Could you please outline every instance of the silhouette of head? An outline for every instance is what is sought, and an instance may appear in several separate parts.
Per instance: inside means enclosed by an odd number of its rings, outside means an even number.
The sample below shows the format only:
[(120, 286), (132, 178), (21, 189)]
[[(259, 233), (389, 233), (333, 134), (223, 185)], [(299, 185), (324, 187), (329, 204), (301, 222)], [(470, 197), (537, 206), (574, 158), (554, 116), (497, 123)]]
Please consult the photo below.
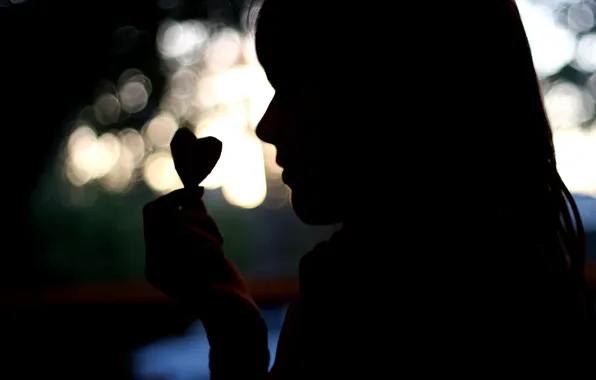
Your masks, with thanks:
[[(437, 49), (429, 48), (426, 40), (415, 35), (406, 23), (390, 23), (382, 10), (374, 10), (322, 1), (310, 6), (297, 2), (265, 0), (260, 10), (256, 33), (256, 45), (258, 58), (276, 92), (271, 104), (257, 128), (257, 135), (263, 140), (276, 146), (278, 163), (284, 168), (284, 179), (291, 189), (294, 209), (303, 221), (314, 224), (345, 222), (355, 211), (353, 206), (366, 196), (367, 208), (382, 207), (386, 214), (395, 212), (385, 197), (384, 203), (356, 185), (365, 171), (383, 170), (388, 178), (398, 183), (391, 190), (401, 213), (416, 217), (425, 207), (439, 216), (452, 213), (487, 222), (502, 219), (500, 226), (510, 234), (518, 226), (530, 246), (552, 245), (559, 230), (573, 231), (567, 203), (574, 204), (557, 172), (551, 130), (544, 109), (539, 86), (526, 36), (514, 2), (487, 2), (471, 11), (463, 2), (439, 2), (430, 11), (425, 3), (403, 4), (399, 14), (425, 15), (420, 19), (437, 31), (449, 52), (441, 62), (441, 73), (436, 70)], [(398, 47), (408, 59), (384, 55), (381, 47)], [(345, 37), (337, 29), (354, 23), (359, 36)], [(482, 198), (492, 201), (480, 208), (469, 198), (480, 191)], [(439, 193), (443, 201), (428, 201)], [(482, 33), (484, 43), (478, 43), (477, 33)], [(396, 107), (403, 117), (394, 118)], [(562, 216), (567, 227), (559, 226)]]
[[(372, 209), (374, 226), (390, 224), (375, 215), (404, 220), (396, 234), (417, 244), (424, 241), (423, 256), (433, 254), (424, 231), (428, 230), (429, 215), (444, 239), (435, 239), (444, 254), (444, 246), (456, 246), (463, 261), (479, 260), (479, 246), (487, 258), (493, 251), (509, 271), (511, 262), (534, 273), (542, 260), (542, 268), (557, 267), (581, 280), (585, 256), (583, 230), (573, 198), (557, 172), (553, 140), (527, 38), (514, 1), (491, 1), (470, 5), (465, 2), (403, 2), (397, 15), (376, 2), (366, 6), (323, 0), (313, 3), (264, 0), (257, 23), (256, 44), (258, 57), (276, 94), (257, 129), (257, 136), (278, 148), (278, 162), (284, 169), (284, 180), (292, 190), (292, 202), (297, 215), (308, 224), (323, 224), (349, 221), (358, 208)], [(392, 200), (357, 186), (361, 177), (373, 170), (384, 173)], [(425, 29), (440, 41), (434, 46), (417, 32)], [(337, 30), (350, 25), (352, 36)], [(399, 23), (400, 19), (415, 18), (416, 26), (412, 29), (410, 20)]]

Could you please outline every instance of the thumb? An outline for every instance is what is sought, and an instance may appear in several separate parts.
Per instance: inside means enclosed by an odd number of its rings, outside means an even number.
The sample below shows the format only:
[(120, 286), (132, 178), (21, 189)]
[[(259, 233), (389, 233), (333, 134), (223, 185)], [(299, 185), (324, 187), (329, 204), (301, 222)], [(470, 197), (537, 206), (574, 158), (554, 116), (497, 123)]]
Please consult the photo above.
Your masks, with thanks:
[(178, 189), (160, 197), (144, 206), (143, 211), (143, 215), (146, 220), (157, 220), (170, 215), (177, 213), (181, 208), (190, 209), (197, 211), (206, 212), (205, 206), (202, 201), (202, 197), (204, 193), (204, 187), (198, 187), (191, 189)]

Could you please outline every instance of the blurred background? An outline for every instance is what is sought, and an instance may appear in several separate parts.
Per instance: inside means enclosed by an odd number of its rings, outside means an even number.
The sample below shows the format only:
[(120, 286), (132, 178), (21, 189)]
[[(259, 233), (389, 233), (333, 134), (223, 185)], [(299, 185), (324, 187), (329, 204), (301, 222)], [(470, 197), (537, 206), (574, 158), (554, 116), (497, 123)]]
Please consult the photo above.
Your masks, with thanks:
[[(37, 370), (64, 378), (207, 379), (207, 347), (201, 327), (144, 282), (144, 250), (140, 207), (160, 195), (181, 187), (169, 150), (169, 143), (181, 119), (190, 124), (198, 137), (215, 135), (225, 144), (221, 160), (203, 184), (207, 188), (206, 201), (226, 240), (225, 251), (246, 275), (270, 325), (272, 349), (282, 321), (285, 304), (296, 295), (295, 278), (299, 257), (332, 232), (333, 228), (304, 226), (292, 213), (272, 147), (257, 140), (254, 130), (274, 93), (256, 59), (250, 21), (258, 7), (249, 12), (244, 0), (156, 0), (101, 0), (49, 2), (30, 0), (0, 0), (0, 26), (3, 38), (2, 95), (2, 125), (8, 143), (2, 157), (9, 175), (4, 176), (6, 209), (26, 207), (26, 220), (12, 221), (30, 233), (26, 248), (12, 249), (20, 240), (6, 232), (0, 274), (4, 327), (11, 335), (9, 350), (41, 364), (35, 367), (13, 363), (19, 372), (9, 378), (24, 378)], [(588, 234), (590, 260), (596, 261), (596, 0), (518, 0), (518, 5), (526, 28), (553, 128), (560, 172), (578, 202)], [(26, 147), (31, 153), (20, 167), (11, 166), (11, 147)], [(438, 68), (447, 47), (435, 45)], [(421, 20), (416, 26), (427, 30), (431, 45), (434, 31)], [(45, 289), (32, 297), (29, 289)], [(473, 37), (481, 44), (483, 31)]]

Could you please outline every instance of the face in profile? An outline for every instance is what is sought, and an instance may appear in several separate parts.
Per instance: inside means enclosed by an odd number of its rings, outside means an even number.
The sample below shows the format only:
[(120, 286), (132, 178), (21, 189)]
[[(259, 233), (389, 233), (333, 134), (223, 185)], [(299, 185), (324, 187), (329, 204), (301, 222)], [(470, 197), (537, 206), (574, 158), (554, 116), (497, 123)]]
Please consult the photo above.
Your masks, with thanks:
[(338, 136), (337, 125), (340, 121), (332, 116), (331, 108), (326, 106), (325, 93), (314, 84), (309, 84), (304, 82), (286, 85), (277, 85), (273, 79), (272, 84), (276, 91), (275, 95), (257, 128), (257, 134), (260, 139), (275, 146), (277, 150), (276, 162), (283, 168), (282, 179), (291, 190), (291, 202), (296, 213), (301, 220), (309, 224), (331, 224), (344, 221), (349, 181), (345, 165), (347, 165), (341, 140)]
[[(312, 13), (299, 14), (296, 10), (309, 8), (288, 9), (286, 1), (266, 0), (260, 12), (256, 33), (256, 43), (257, 55), (270, 83), (275, 90), (275, 94), (257, 129), (257, 134), (260, 139), (275, 146), (277, 150), (277, 162), (283, 169), (282, 179), (291, 190), (291, 203), (298, 217), (306, 223), (322, 225), (344, 222), (349, 211), (347, 201), (355, 197), (351, 170), (355, 155), (354, 144), (349, 141), (353, 137), (354, 129), (347, 117), (346, 107), (350, 107), (348, 99), (355, 96), (337, 83), (348, 83), (343, 77), (341, 81), (333, 80), (329, 64), (337, 64), (337, 54), (320, 54), (328, 49), (317, 50), (316, 46), (324, 28), (313, 26)], [(313, 27), (307, 30), (302, 26), (309, 23)]]

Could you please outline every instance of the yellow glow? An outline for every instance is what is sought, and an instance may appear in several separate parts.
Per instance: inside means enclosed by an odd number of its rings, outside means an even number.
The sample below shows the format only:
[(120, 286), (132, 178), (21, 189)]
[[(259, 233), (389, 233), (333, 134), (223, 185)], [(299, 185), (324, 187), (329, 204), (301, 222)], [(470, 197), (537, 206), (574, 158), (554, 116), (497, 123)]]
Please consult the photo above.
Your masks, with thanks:
[(89, 126), (81, 126), (74, 131), (69, 138), (67, 149), (68, 156), (66, 173), (68, 178), (76, 185), (82, 185), (94, 179), (100, 178), (108, 174), (118, 161), (120, 154), (120, 140), (113, 133), (106, 133), (98, 138), (94, 130)]
[(163, 148), (168, 146), (178, 127), (176, 119), (172, 116), (166, 113), (163, 113), (153, 118), (144, 128), (144, 134), (154, 147)]
[(118, 161), (107, 174), (100, 179), (100, 183), (107, 189), (114, 192), (120, 192), (126, 190), (131, 184), (135, 167), (135, 156), (124, 146), (122, 146)]
[[(274, 172), (273, 179), (279, 181), (279, 170), (274, 163), (274, 154), (267, 155), (267, 167), (264, 160), (263, 145), (256, 138), (253, 131), (273, 96), (274, 92), (256, 58), (253, 38), (239, 35), (236, 31), (226, 29), (210, 38), (205, 58), (206, 69), (199, 71), (189, 66), (177, 68), (171, 77), (170, 94), (164, 98), (161, 108), (175, 113), (177, 117), (196, 121), (196, 137), (215, 136), (223, 142), (222, 155), (217, 165), (201, 185), (208, 189), (222, 188), (225, 200), (240, 207), (252, 208), (262, 204), (267, 194), (266, 169)], [(166, 192), (181, 186), (169, 156), (160, 153), (147, 159), (144, 170), (145, 178), (150, 187), (159, 192)], [(148, 141), (156, 148), (166, 148), (177, 128), (175, 117), (159, 115), (148, 123), (143, 132)], [(168, 31), (174, 33), (164, 37), (164, 41), (169, 39), (169, 47), (181, 48), (184, 29), (181, 24), (170, 23)], [(192, 87), (196, 89), (194, 95)]]
[(265, 168), (268, 175), (271, 179), (280, 179), (283, 170), (276, 162), (276, 148), (271, 144), (263, 144), (264, 162)]
[[(132, 129), (126, 129), (115, 135), (108, 132), (99, 136), (92, 125), (83, 125), (72, 132), (67, 144), (65, 174), (72, 185), (79, 186), (97, 180), (102, 186), (113, 191), (122, 191), (132, 186), (137, 170), (142, 170), (144, 181), (156, 192), (165, 193), (183, 186), (175, 170), (168, 146), (178, 126), (177, 120), (186, 119), (196, 124), (196, 137), (215, 136), (223, 142), (222, 156), (213, 171), (201, 184), (208, 189), (222, 188), (226, 201), (236, 206), (250, 208), (260, 205), (265, 198), (287, 198), (287, 190), (280, 180), (281, 169), (275, 162), (275, 149), (272, 145), (259, 143), (254, 134), (254, 129), (266, 110), (275, 93), (257, 59), (254, 41), (250, 33), (243, 35), (229, 28), (210, 35), (208, 26), (196, 21), (180, 23), (168, 20), (159, 30), (158, 48), (162, 56), (168, 60), (169, 79), (168, 91), (161, 101), (160, 108), (162, 112), (149, 121), (140, 133)], [(585, 101), (588, 93), (571, 83), (561, 82), (556, 84), (545, 94), (545, 105), (554, 129), (554, 138), (561, 175), (572, 192), (596, 196), (596, 130), (585, 132), (571, 128), (587, 120), (594, 109), (593, 102)], [(105, 93), (95, 100), (92, 117), (79, 116), (81, 120), (94, 120), (107, 125), (121, 118), (121, 111), (136, 112), (143, 109), (152, 90), (149, 80), (136, 69), (123, 74), (116, 87), (119, 93)], [(572, 57), (566, 53), (539, 65), (550, 72)], [(570, 52), (570, 45), (563, 50)], [(200, 61), (203, 65), (193, 65)]]
[(558, 169), (562, 178), (571, 192), (589, 195), (596, 196), (596, 129), (592, 129), (588, 131), (584, 131), (577, 129), (555, 131), (553, 136), (555, 145)]
[(243, 37), (242, 46), (241, 45), (242, 56), (245, 63), (249, 65), (260, 66), (256, 52), (256, 48), (254, 39), (252, 35), (248, 35)]
[(173, 74), (170, 80), (170, 90), (171, 96), (179, 101), (183, 101), (188, 98), (195, 95), (197, 88), (197, 74), (192, 69), (184, 68), (179, 70)]
[(254, 208), (262, 204), (267, 195), (266, 169), (272, 169), (274, 180), (279, 180), (279, 169), (274, 162), (274, 155), (268, 154), (266, 167), (262, 144), (252, 132), (265, 112), (274, 94), (274, 90), (269, 84), (261, 67), (254, 64), (227, 69), (204, 77), (199, 81), (198, 102), (204, 107), (222, 107), (216, 116), (199, 124), (197, 137), (214, 136), (224, 142), (221, 159), (213, 171), (201, 185), (211, 189), (222, 187), (223, 195), (228, 202), (239, 207)]
[(155, 191), (161, 193), (166, 193), (179, 188), (183, 187), (176, 171), (172, 157), (168, 152), (158, 152), (150, 154), (145, 163), (143, 172), (144, 178), (149, 187)]
[(263, 157), (262, 144), (254, 137), (246, 135), (234, 141), (233, 147), (235, 155), (233, 165), (230, 166), (222, 188), (225, 199), (233, 205), (245, 208), (253, 208), (262, 204), (266, 197), (267, 193), (267, 188)]
[(230, 28), (225, 28), (212, 37), (206, 53), (206, 65), (209, 70), (218, 71), (229, 68), (235, 65), (241, 52), (242, 44), (242, 38), (238, 31)]
[(268, 82), (264, 71), (260, 66), (254, 65), (245, 65), (228, 69), (215, 74), (204, 77), (199, 80), (198, 102), (205, 107), (211, 107), (220, 104), (231, 104), (237, 102), (243, 102), (248, 100), (257, 103), (257, 109), (261, 109), (263, 103), (268, 103), (273, 96), (274, 91)]
[(145, 142), (142, 136), (135, 130), (130, 128), (122, 131), (119, 135), (121, 142), (122, 148), (129, 152), (133, 161), (135, 166), (140, 163), (145, 156), (146, 150)]

